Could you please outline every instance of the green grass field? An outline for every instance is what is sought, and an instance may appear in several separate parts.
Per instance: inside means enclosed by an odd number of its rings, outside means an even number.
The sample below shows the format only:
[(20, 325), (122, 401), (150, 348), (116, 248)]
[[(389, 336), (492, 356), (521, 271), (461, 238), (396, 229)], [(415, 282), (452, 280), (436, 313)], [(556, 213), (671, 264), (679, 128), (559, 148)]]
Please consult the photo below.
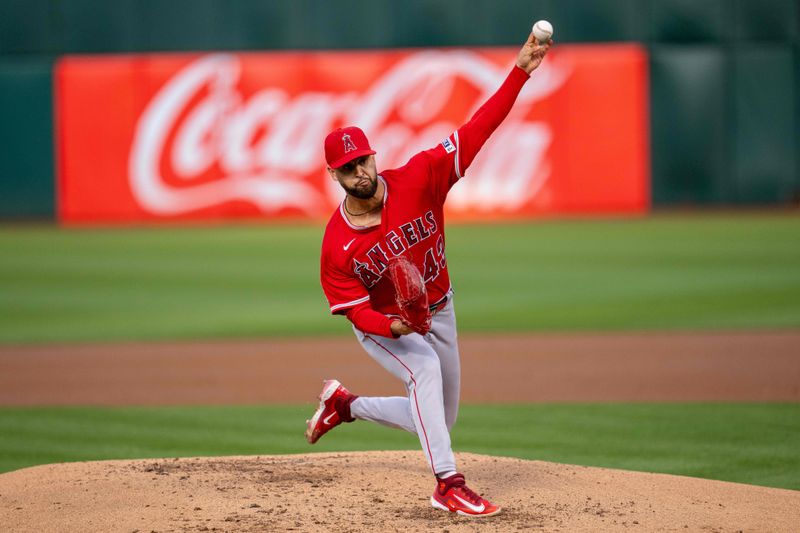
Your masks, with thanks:
[[(800, 405), (764, 404), (602, 404), (598, 405), (547, 405), (463, 406), (452, 438), (455, 450), (595, 466), (687, 475), (800, 490)], [(368, 423), (356, 423), (340, 427), (312, 447), (302, 437), (305, 419), (315, 406), (258, 406), (139, 408), (0, 408), (0, 472), (35, 464), (82, 460), (159, 457), (275, 454), (363, 450), (420, 449), (416, 436)], [(419, 451), (419, 462), (424, 465), (424, 458)]]
[[(457, 294), (460, 332), (799, 328), (800, 324), (800, 216), (764, 213), (741, 215), (673, 215), (634, 220), (547, 221), (523, 224), (448, 227), (448, 258)], [(54, 342), (350, 334), (344, 318), (330, 318), (317, 278), (321, 227), (277, 225), (125, 229), (58, 229), (49, 226), (0, 226), (0, 344)], [(800, 489), (800, 404), (688, 404), (465, 406), (453, 438), (456, 450), (561, 462), (680, 474)], [(346, 426), (312, 449), (302, 440), (303, 422), (313, 406), (123, 408), (0, 408), (0, 471), (49, 462), (98, 459), (376, 449), (419, 449), (415, 437), (365, 423)]]
[[(657, 216), (638, 220), (595, 220), (502, 225), (455, 225), (448, 228), (448, 261), (457, 293), (460, 331), (602, 330), (744, 328), (792, 328), (800, 326), (800, 216), (781, 214), (744, 215)], [(320, 226), (260, 226), (61, 230), (50, 227), (0, 226), (0, 343), (8, 343), (293, 335), (350, 334), (343, 318), (330, 318), (318, 281)]]

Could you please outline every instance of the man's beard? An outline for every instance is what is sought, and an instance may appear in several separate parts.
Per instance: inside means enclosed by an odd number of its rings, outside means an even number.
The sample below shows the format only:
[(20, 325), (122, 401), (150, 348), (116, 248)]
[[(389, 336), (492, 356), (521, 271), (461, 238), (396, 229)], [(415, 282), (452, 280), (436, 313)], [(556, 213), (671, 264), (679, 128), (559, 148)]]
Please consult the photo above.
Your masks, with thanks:
[(362, 187), (354, 186), (356, 187), (347, 187), (343, 186), (346, 193), (356, 198), (365, 200), (373, 197), (377, 189), (378, 183), (377, 179), (366, 178), (369, 183)]

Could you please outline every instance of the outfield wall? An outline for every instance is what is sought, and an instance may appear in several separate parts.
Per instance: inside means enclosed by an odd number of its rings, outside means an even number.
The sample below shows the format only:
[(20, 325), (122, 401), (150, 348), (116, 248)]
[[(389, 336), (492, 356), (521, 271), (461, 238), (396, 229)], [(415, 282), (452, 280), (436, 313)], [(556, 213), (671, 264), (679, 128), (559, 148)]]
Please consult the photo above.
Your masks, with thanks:
[[(64, 223), (123, 223), (288, 217), (326, 220), (342, 200), (343, 191), (327, 174), (322, 151), (325, 135), (337, 127), (356, 124), (363, 128), (377, 151), (378, 170), (401, 167), (412, 155), (441, 143), (458, 154), (461, 140), (455, 133), (502, 83), (512, 68), (517, 48), (486, 48), (389, 51), (114, 55), (108, 56), (66, 56), (56, 68), (56, 131), (58, 162), (58, 220)], [(554, 51), (521, 92), (513, 109), (468, 169), (456, 164), (454, 172), (469, 176), (450, 192), (447, 204), (448, 218), (473, 221), (575, 214), (642, 214), (649, 208), (647, 133), (647, 55), (640, 46), (632, 45), (565, 45)]]
[(4, 0), (0, 5), (0, 171), (0, 217), (53, 216), (55, 175), (52, 104), (52, 67), (63, 54), (249, 50), (517, 46), (535, 18), (546, 18), (554, 23), (557, 43), (635, 41), (645, 44), (649, 52), (652, 201), (655, 205), (688, 204), (785, 203), (796, 201), (800, 190), (800, 8), (794, 0), (512, 0), (454, 0), (443, 2), (428, 0), (352, 2), (236, 0), (173, 0), (162, 2), (118, 1)]

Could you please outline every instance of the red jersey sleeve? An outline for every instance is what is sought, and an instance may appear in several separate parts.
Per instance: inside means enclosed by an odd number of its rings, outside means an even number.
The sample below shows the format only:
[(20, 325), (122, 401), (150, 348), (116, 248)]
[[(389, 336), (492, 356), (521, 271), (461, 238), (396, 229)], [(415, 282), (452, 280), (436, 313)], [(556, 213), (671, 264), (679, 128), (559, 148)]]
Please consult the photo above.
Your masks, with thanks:
[(327, 255), (323, 253), (321, 259), (321, 271), (320, 275), (321, 285), (328, 302), (331, 314), (345, 314), (348, 309), (369, 301), (370, 297), (367, 290), (360, 281), (353, 276), (343, 272), (328, 259)]
[(431, 189), (434, 197), (440, 205), (444, 204), (447, 194), (454, 184), (463, 176), (458, 165), (459, 160), (457, 156), (456, 140), (458, 137), (458, 132), (454, 132), (437, 146), (423, 152), (427, 160)]
[(398, 338), (391, 331), (391, 324), (394, 319), (390, 318), (383, 314), (372, 309), (368, 303), (362, 303), (353, 308), (349, 308), (346, 315), (349, 320), (360, 330), (365, 333), (370, 333), (385, 337)]
[(450, 189), (465, 173), (479, 151), (491, 135), (507, 116), (529, 76), (525, 71), (515, 65), (501, 86), (475, 113), (470, 120), (435, 147), (424, 152), (429, 164), (434, 194), (442, 204)]
[(343, 314), (361, 331), (386, 337), (393, 337), (390, 327), (392, 319), (370, 308), (370, 297), (365, 287), (353, 276), (347, 275), (326, 259), (326, 255), (323, 252), (321, 262), (321, 285), (329, 303), (331, 314)]

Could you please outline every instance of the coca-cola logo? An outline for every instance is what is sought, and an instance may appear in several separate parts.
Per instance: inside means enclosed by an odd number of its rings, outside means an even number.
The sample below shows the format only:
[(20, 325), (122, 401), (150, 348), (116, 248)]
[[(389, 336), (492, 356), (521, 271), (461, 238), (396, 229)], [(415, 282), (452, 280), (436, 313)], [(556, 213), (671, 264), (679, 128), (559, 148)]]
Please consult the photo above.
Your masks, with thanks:
[[(239, 55), (215, 54), (200, 57), (169, 79), (151, 99), (137, 121), (128, 164), (130, 184), (135, 199), (145, 210), (158, 215), (178, 215), (232, 201), (246, 201), (265, 213), (294, 209), (312, 216), (324, 213), (341, 200), (342, 189), (326, 177), (322, 145), (325, 135), (340, 124), (359, 125), (369, 136), (381, 169), (401, 166), (414, 152), (434, 146), (464, 122), (501, 84), (511, 64), (498, 66), (475, 52), (455, 50), (418, 52), (407, 56), (362, 91), (338, 92), (307, 91), (293, 94), (280, 86), (268, 86), (246, 95), (240, 88), (243, 66)], [(550, 174), (550, 166), (545, 156), (554, 135), (548, 123), (526, 120), (532, 105), (558, 89), (568, 77), (568, 70), (548, 58), (525, 86), (512, 111), (472, 165), (465, 180), (450, 192), (448, 209), (514, 209), (532, 199)], [(475, 98), (471, 110), (454, 120), (449, 100), (459, 84), (466, 84)]]

